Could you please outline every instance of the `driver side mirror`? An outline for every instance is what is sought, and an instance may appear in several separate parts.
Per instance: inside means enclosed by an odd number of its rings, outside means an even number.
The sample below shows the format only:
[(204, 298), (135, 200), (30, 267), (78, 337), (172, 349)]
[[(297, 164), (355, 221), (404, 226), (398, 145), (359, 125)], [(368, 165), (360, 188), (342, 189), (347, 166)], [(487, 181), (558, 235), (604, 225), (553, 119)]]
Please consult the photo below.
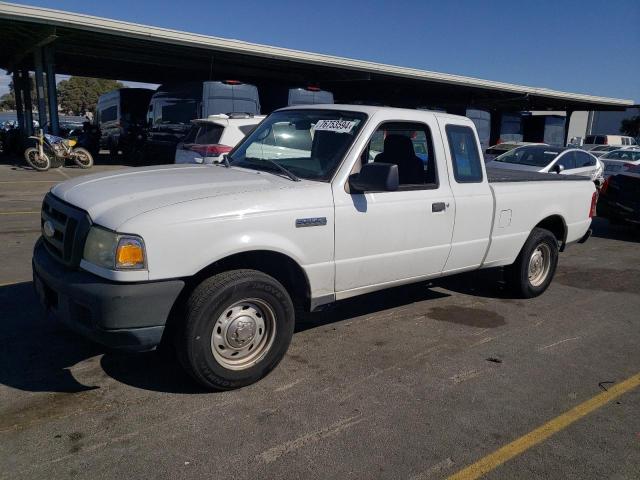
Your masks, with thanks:
[(551, 168), (551, 172), (553, 172), (557, 174), (560, 174), (563, 170), (564, 172), (564, 166), (559, 164), (556, 164)]
[(350, 193), (380, 192), (387, 191), (396, 191), (399, 185), (398, 168), (396, 164), (382, 163), (365, 163), (362, 167), (359, 173), (352, 174), (349, 178)]

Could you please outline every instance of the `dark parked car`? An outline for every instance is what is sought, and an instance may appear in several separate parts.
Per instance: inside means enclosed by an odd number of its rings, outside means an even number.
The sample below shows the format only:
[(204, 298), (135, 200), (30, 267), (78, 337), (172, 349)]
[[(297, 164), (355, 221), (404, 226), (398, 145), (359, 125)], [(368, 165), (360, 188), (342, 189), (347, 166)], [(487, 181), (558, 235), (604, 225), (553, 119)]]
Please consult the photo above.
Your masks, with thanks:
[(597, 215), (608, 219), (613, 224), (625, 223), (640, 226), (640, 166), (633, 166), (624, 172), (607, 178), (600, 190), (600, 194), (597, 206)]
[(146, 114), (150, 99), (154, 92), (150, 89), (136, 88), (123, 88), (101, 95), (96, 108), (96, 122), (100, 130), (100, 147), (108, 149), (113, 157), (122, 151), (126, 156), (137, 150), (144, 138), (144, 130), (146, 126)]

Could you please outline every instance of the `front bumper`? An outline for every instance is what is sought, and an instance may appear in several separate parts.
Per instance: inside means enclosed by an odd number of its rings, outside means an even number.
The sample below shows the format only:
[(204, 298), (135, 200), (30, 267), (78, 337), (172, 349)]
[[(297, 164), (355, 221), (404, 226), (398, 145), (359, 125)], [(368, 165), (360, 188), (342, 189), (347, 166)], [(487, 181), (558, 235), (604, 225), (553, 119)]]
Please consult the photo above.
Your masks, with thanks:
[(159, 344), (171, 309), (184, 286), (184, 281), (174, 280), (139, 283), (124, 283), (112, 282), (84, 271), (67, 269), (51, 256), (39, 239), (35, 247), (32, 263), (34, 285), (40, 301), (48, 311), (69, 328), (97, 342), (112, 348), (140, 351), (152, 349)]

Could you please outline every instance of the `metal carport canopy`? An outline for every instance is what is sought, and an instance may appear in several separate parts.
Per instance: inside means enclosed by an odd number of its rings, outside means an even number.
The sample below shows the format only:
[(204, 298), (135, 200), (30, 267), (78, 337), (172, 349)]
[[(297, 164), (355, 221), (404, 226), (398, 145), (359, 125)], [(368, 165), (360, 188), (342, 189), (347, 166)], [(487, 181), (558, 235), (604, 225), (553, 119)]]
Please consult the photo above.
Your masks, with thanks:
[(621, 110), (635, 103), (629, 100), (570, 93), (395, 66), (263, 45), (43, 8), (0, 2), (0, 67), (11, 71), (18, 68), (34, 69), (32, 51), (44, 45), (54, 45), (56, 73), (159, 83), (202, 79), (238, 79), (262, 85), (277, 83), (291, 85), (315, 84), (333, 91), (340, 102), (364, 101), (399, 106), (461, 109), (470, 106), (489, 109), (508, 110), (536, 109), (543, 110)]

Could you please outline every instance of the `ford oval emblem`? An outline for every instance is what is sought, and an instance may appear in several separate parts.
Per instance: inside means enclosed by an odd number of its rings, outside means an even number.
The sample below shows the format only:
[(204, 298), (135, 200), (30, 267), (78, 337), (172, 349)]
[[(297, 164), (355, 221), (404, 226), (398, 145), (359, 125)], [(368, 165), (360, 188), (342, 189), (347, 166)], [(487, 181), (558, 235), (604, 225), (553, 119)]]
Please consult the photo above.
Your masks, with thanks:
[(50, 221), (49, 222), (48, 220), (44, 222), (43, 227), (43, 232), (46, 237), (51, 238), (53, 237), (55, 233), (55, 229), (53, 225)]

